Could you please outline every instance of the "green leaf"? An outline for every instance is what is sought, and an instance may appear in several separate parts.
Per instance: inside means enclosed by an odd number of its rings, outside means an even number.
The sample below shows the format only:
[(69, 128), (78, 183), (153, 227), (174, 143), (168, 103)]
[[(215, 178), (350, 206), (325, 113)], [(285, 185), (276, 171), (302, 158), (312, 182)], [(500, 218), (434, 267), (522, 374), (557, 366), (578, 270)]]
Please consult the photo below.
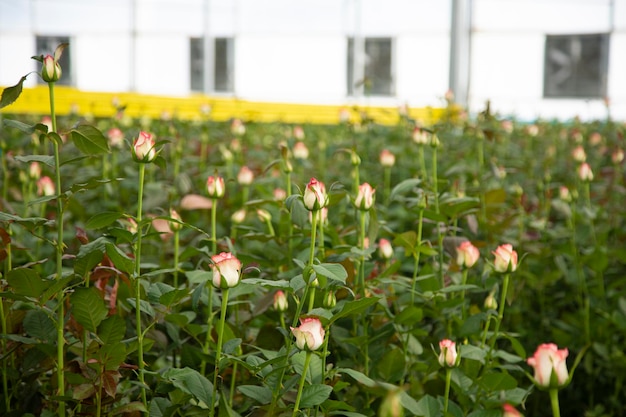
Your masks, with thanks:
[(102, 261), (107, 241), (105, 238), (99, 238), (94, 241), (88, 243), (80, 247), (74, 266), (74, 271), (78, 276), (83, 277), (97, 265)]
[(117, 212), (101, 212), (91, 217), (87, 222), (85, 226), (88, 229), (97, 229), (105, 227), (111, 224), (120, 218), (124, 214)]
[(423, 310), (415, 305), (410, 305), (402, 309), (402, 311), (395, 316), (394, 320), (398, 325), (402, 325), (411, 326), (421, 321), (423, 317)]
[(55, 162), (54, 156), (41, 155), (37, 155), (19, 156), (19, 155), (14, 158), (21, 162), (27, 163), (36, 162), (42, 163), (50, 167), (54, 168)]
[(371, 306), (375, 304), (379, 301), (379, 298), (373, 297), (367, 297), (357, 300), (348, 302), (344, 304), (340, 311), (331, 318), (330, 324), (341, 318), (360, 313)]
[(171, 417), (177, 407), (172, 407), (172, 403), (169, 399), (162, 397), (155, 397), (150, 401), (149, 412), (150, 417)]
[(97, 334), (100, 339), (103, 343), (105, 345), (118, 343), (122, 341), (125, 335), (126, 328), (126, 324), (125, 320), (118, 315), (112, 315), (101, 322), (98, 328)]
[[(35, 217), (31, 218), (24, 218), (4, 212), (0, 212), (0, 221), (14, 222), (21, 224), (26, 224), (33, 228), (37, 227), (46, 223), (48, 223), (48, 219)], [(54, 198), (56, 197), (51, 197)]]
[(106, 247), (106, 253), (109, 258), (113, 263), (116, 268), (125, 273), (130, 274), (134, 271), (134, 260), (130, 258), (116, 246), (109, 243)]
[(310, 408), (319, 405), (325, 401), (329, 396), (332, 391), (332, 387), (327, 385), (317, 384), (312, 385), (308, 385), (303, 388), (300, 406), (302, 408)]
[[(135, 414), (138, 412), (145, 412), (147, 411), (142, 402), (131, 402), (120, 406), (115, 408), (108, 413), (110, 415), (117, 415), (130, 413)], [(149, 414), (152, 416), (152, 413)]]
[(429, 395), (426, 395), (417, 402), (417, 408), (416, 413), (418, 416), (429, 417), (439, 417), (442, 411), (439, 401), (435, 398)]
[(246, 396), (253, 399), (263, 405), (268, 404), (272, 401), (272, 391), (268, 388), (264, 386), (248, 385), (241, 385), (237, 387), (237, 390)]
[(83, 326), (87, 331), (95, 332), (100, 324), (107, 316), (108, 310), (105, 306), (102, 298), (98, 293), (96, 289), (92, 287), (93, 288), (79, 288), (69, 297), (73, 306), (72, 313), (77, 322)]
[(9, 285), (16, 294), (34, 298), (38, 298), (53, 282), (48, 280), (41, 279), (38, 273), (32, 269), (22, 268), (11, 269), (7, 275), (7, 280)]
[(350, 376), (354, 379), (359, 383), (364, 385), (368, 387), (372, 387), (376, 386), (376, 382), (364, 374), (358, 371), (348, 368), (338, 368), (337, 371), (338, 374), (346, 374)]
[(86, 182), (73, 184), (70, 188), (71, 193), (75, 193), (82, 192), (82, 191), (95, 189), (105, 184), (113, 182), (119, 181), (119, 179), (107, 179), (91, 178)]
[(197, 371), (188, 367), (180, 369), (176, 368), (172, 368), (166, 371), (163, 375), (164, 379), (168, 380), (177, 388), (184, 392), (193, 396), (198, 400), (204, 402), (207, 406), (211, 406), (213, 403), (212, 396), (213, 384), (205, 377)]
[(27, 313), (23, 321), (24, 330), (31, 336), (44, 341), (50, 342), (56, 339), (56, 328), (55, 324), (45, 312), (41, 310), (29, 310)]
[(313, 265), (312, 268), (318, 275), (323, 276), (336, 281), (339, 281), (345, 284), (348, 275), (343, 265), (334, 263), (323, 263), (325, 264)]
[(403, 194), (414, 189), (421, 183), (420, 179), (413, 178), (404, 180), (395, 186), (391, 192), (390, 197), (389, 197), (392, 202), (398, 194)]
[(499, 372), (490, 372), (482, 377), (480, 381), (481, 386), (487, 391), (493, 392), (513, 389), (517, 387), (517, 382), (515, 378), (508, 374)]
[(500, 410), (477, 410), (472, 412), (466, 417), (501, 417), (502, 415), (502, 411)]
[(79, 125), (79, 126), (71, 130), (70, 133), (71, 138), (77, 148), (86, 155), (96, 155), (106, 153), (110, 151), (107, 138), (95, 127), (88, 125)]
[(406, 368), (405, 355), (399, 348), (393, 348), (393, 349), (386, 351), (382, 358), (376, 365), (379, 374), (382, 379), (388, 382), (397, 382), (404, 376)]
[(0, 109), (5, 107), (11, 104), (16, 101), (21, 94), (23, 89), (23, 83), (27, 80), (27, 75), (22, 77), (21, 77), (17, 84), (13, 86), (4, 89), (0, 98)]
[(123, 363), (127, 356), (126, 347), (123, 343), (119, 342), (118, 343), (108, 344), (104, 345), (98, 352), (98, 355), (102, 364), (104, 364), (106, 370), (110, 371), (114, 371), (118, 369), (121, 364)]

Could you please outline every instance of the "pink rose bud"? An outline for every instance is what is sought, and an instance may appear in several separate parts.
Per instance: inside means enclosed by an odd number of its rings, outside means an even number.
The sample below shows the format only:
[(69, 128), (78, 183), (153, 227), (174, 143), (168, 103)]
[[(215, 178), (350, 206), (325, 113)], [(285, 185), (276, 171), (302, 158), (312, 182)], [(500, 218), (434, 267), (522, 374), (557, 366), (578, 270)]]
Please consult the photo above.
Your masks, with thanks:
[(133, 148), (134, 154), (135, 159), (140, 162), (150, 162), (154, 160), (156, 156), (155, 142), (152, 135), (146, 132), (141, 131), (139, 135), (135, 140), (133, 144)]
[(585, 161), (586, 159), (586, 153), (582, 145), (580, 145), (573, 149), (571, 154), (573, 159), (577, 162), (581, 163)]
[(504, 131), (509, 134), (513, 132), (513, 130), (514, 126), (512, 121), (510, 120), (504, 120), (501, 122), (501, 126)]
[(384, 167), (391, 167), (395, 165), (395, 155), (388, 150), (387, 149), (383, 149), (380, 154), (379, 158), (380, 164)]
[(282, 201), (286, 199), (287, 195), (285, 190), (280, 188), (275, 188), (273, 191), (273, 195), (274, 199), (278, 201)]
[(582, 163), (578, 169), (578, 175), (581, 181), (591, 181), (594, 179), (594, 175), (592, 170), (588, 163)]
[(58, 62), (55, 58), (50, 55), (46, 55), (43, 60), (43, 65), (41, 74), (42, 78), (45, 82), (56, 82), (61, 78), (62, 72), (61, 68)]
[(508, 244), (504, 244), (499, 246), (496, 250), (492, 252), (495, 257), (494, 263), (494, 267), (497, 272), (513, 272), (517, 269), (518, 257), (517, 252), (513, 250), (512, 245)]
[(56, 193), (56, 188), (54, 183), (52, 179), (48, 175), (40, 178), (37, 182), (38, 195), (43, 196), (54, 196)]
[(419, 145), (426, 145), (430, 143), (428, 132), (418, 127), (415, 127), (412, 135), (413, 141)]
[(384, 259), (390, 259), (393, 255), (393, 249), (391, 244), (389, 240), (382, 238), (379, 241), (379, 256)]
[(183, 226), (182, 223), (182, 219), (176, 210), (172, 209), (170, 209), (170, 216), (174, 221), (170, 221), (170, 222), (169, 226), (172, 231), (177, 231), (181, 230)]
[(293, 129), (293, 135), (295, 139), (299, 140), (303, 140), (305, 136), (303, 128), (300, 126), (294, 126)]
[(240, 261), (230, 253), (223, 252), (219, 254), (211, 257), (213, 273), (213, 285), (217, 288), (230, 288), (235, 286), (240, 282), (241, 268), (242, 266)]
[(539, 129), (537, 125), (534, 124), (527, 126), (526, 130), (529, 135), (535, 137), (539, 133)]
[(302, 350), (306, 349), (312, 351), (317, 350), (324, 343), (325, 331), (320, 320), (316, 318), (305, 318), (300, 320), (301, 322), (300, 326), (295, 328), (290, 326), (292, 334), (296, 337), (295, 345)]
[(235, 135), (241, 135), (245, 134), (246, 130), (245, 126), (241, 120), (239, 119), (233, 119), (231, 123), (231, 133)]
[(558, 388), (564, 386), (567, 382), (569, 378), (566, 361), (569, 352), (567, 348), (559, 350), (556, 344), (550, 343), (546, 344), (542, 344), (538, 347), (533, 356), (527, 359), (527, 363), (534, 368), (534, 378), (537, 385), (546, 388)]
[(457, 263), (460, 267), (471, 268), (478, 260), (480, 256), (479, 250), (469, 241), (463, 241), (457, 248)]
[(438, 359), (441, 366), (448, 367), (453, 367), (457, 366), (457, 357), (458, 355), (455, 342), (448, 339), (444, 339), (439, 342), (440, 352)]
[(511, 405), (507, 403), (506, 402), (503, 406), (503, 412), (502, 417), (523, 417), (523, 416), (516, 408)]
[(306, 145), (301, 141), (299, 141), (294, 144), (293, 151), (293, 156), (297, 159), (304, 160), (308, 159), (309, 155), (309, 151)]
[(136, 234), (138, 231), (138, 225), (134, 219), (133, 218), (129, 218), (128, 217), (127, 222), (128, 223), (126, 229), (130, 232), (134, 234)]
[(236, 211), (231, 215), (231, 220), (233, 223), (240, 224), (245, 220), (247, 213), (245, 209), (240, 209)]
[(118, 128), (112, 128), (108, 130), (107, 135), (109, 140), (109, 144), (113, 147), (120, 147), (123, 143), (124, 139), (124, 135), (122, 131)]
[(571, 202), (572, 200), (572, 196), (570, 191), (568, 187), (566, 186), (560, 186), (559, 189), (559, 197), (562, 201), (567, 202)]
[(304, 206), (310, 211), (315, 211), (319, 210), (324, 207), (328, 204), (328, 196), (326, 192), (325, 185), (321, 182), (314, 178), (311, 178), (305, 189), (303, 197)]
[(207, 180), (207, 190), (209, 197), (214, 198), (222, 198), (225, 193), (225, 186), (224, 179), (221, 177), (209, 176)]
[(278, 290), (274, 295), (273, 300), (273, 306), (276, 311), (283, 312), (287, 311), (288, 307), (288, 300), (285, 294), (282, 290)]
[(237, 176), (238, 183), (241, 185), (249, 185), (253, 182), (254, 178), (254, 175), (251, 169), (246, 166), (242, 166)]
[(369, 210), (372, 206), (374, 202), (374, 198), (375, 190), (367, 183), (362, 183), (358, 188), (358, 193), (355, 199), (354, 203), (357, 208), (361, 210)]
[(602, 135), (598, 132), (594, 132), (590, 134), (589, 141), (590, 145), (595, 146), (596, 146), (602, 142)]
[(624, 152), (621, 148), (617, 148), (619, 149), (614, 150), (611, 155), (611, 159), (614, 164), (620, 164), (624, 159)]
[(29, 174), (30, 178), (35, 179), (39, 179), (41, 176), (41, 172), (42, 172), (40, 164), (37, 162), (32, 162), (29, 166)]
[(264, 222), (267, 222), (272, 220), (272, 217), (270, 212), (264, 209), (257, 209), (256, 214), (257, 212), (257, 216), (259, 219), (260, 220)]

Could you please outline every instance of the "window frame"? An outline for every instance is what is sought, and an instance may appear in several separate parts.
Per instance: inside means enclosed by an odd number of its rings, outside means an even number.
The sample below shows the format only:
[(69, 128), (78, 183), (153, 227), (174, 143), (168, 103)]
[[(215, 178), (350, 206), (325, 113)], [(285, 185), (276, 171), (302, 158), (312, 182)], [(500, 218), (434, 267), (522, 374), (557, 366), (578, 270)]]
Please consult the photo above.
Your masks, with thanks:
[[(354, 67), (356, 59), (355, 43), (356, 43), (354, 35), (347, 38), (347, 76), (346, 80), (347, 94), (350, 97), (363, 95), (379, 97), (395, 97), (396, 93), (395, 66), (395, 39), (392, 37), (378, 36), (380, 37), (363, 37), (363, 69), (362, 67), (363, 79), (359, 82), (355, 82), (354, 76), (357, 72)], [(371, 70), (377, 63), (370, 63), (368, 66), (368, 54), (376, 44), (377, 43), (388, 42), (388, 64), (385, 69), (387, 78), (377, 82), (371, 75)], [(373, 81), (368, 89), (366, 82), (368, 78)]]

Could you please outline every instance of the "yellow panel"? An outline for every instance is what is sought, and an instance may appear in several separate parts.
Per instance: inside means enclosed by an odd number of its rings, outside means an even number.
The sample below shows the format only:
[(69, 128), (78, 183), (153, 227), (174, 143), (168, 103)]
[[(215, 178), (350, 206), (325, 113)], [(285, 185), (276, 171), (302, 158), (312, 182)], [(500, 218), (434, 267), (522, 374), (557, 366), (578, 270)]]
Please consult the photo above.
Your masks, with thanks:
[[(397, 124), (399, 116), (397, 108), (392, 107), (315, 105), (245, 101), (234, 98), (214, 97), (197, 94), (187, 97), (174, 97), (146, 95), (131, 93), (110, 93), (81, 91), (71, 87), (55, 86), (55, 106), (58, 115), (74, 113), (99, 117), (113, 117), (116, 112), (116, 105), (125, 106), (125, 115), (132, 117), (141, 117), (160, 118), (164, 116), (174, 117), (186, 120), (198, 120), (207, 117), (206, 111), (210, 108), (210, 118), (219, 122), (233, 118), (240, 118), (247, 121), (266, 122), (329, 124), (337, 123), (342, 109), (348, 110), (351, 122), (358, 122), (362, 111), (379, 124)], [(32, 88), (25, 88), (18, 100), (0, 111), (6, 113), (49, 114), (48, 86), (43, 85)], [(442, 115), (443, 108), (419, 108), (409, 110), (409, 116), (426, 125), (431, 124)]]

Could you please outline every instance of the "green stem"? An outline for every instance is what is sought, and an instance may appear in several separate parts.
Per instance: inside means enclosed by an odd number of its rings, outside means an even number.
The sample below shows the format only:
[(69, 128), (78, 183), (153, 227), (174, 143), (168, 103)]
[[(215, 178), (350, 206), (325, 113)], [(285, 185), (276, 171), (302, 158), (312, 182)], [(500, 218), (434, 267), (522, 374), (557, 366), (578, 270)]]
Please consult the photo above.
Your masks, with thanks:
[(549, 392), (551, 403), (553, 417), (560, 417), (560, 411), (558, 395), (558, 390), (556, 389), (550, 389)]
[[(64, 319), (65, 313), (64, 308), (65, 290), (58, 291), (57, 300), (58, 316), (57, 325), (57, 373), (58, 395), (60, 398), (58, 406), (58, 416), (64, 417), (66, 410), (64, 397), (65, 395), (64, 362), (64, 349), (65, 345), (64, 332)], [(55, 181), (57, 196), (57, 217), (56, 221), (57, 231), (56, 254), (56, 277), (57, 281), (62, 280), (62, 262), (64, 246), (63, 243), (63, 229), (64, 225), (63, 216), (64, 211), (63, 206), (61, 183), (59, 142), (52, 140), (54, 148), (55, 168)], [(57, 128), (54, 94), (54, 82), (49, 82), (50, 109), (52, 125), (52, 131), (56, 134)]]
[(227, 311), (228, 303), (229, 288), (223, 289), (222, 298), (221, 308), (220, 325), (218, 331), (217, 347), (216, 349), (215, 368), (213, 382), (213, 392), (212, 399), (213, 403), (210, 407), (210, 417), (213, 417), (215, 413), (215, 402), (217, 398), (217, 390), (218, 376), (220, 372), (220, 363), (222, 351), (225, 320)]
[(217, 197), (212, 199), (211, 216), (211, 234), (212, 248), (212, 252), (214, 255), (217, 254), (217, 247), (216, 228), (217, 220), (216, 222), (217, 214), (217, 205), (218, 201)]
[(451, 368), (447, 367), (446, 368), (446, 379), (445, 384), (444, 405), (444, 409), (443, 413), (444, 417), (447, 415), (449, 402), (449, 397), (451, 382)]
[(145, 174), (145, 164), (140, 163), (139, 168), (137, 215), (136, 219), (137, 225), (137, 236), (135, 252), (135, 310), (136, 330), (138, 341), (138, 361), (139, 373), (138, 373), (140, 385), (142, 403), (147, 410), (147, 401), (145, 383), (144, 370), (143, 333), (142, 329), (141, 316), (141, 254), (143, 227), (142, 223), (143, 197)]
[(421, 245), (423, 225), (423, 214), (424, 210), (420, 205), (418, 216), (418, 228), (416, 242), (416, 249), (414, 255), (415, 260), (412, 280), (411, 299), (411, 305), (415, 304), (414, 303), (415, 295), (417, 280), (419, 265), (421, 251), (418, 250)]
[[(465, 320), (466, 314), (465, 298), (466, 292), (465, 288), (462, 289), (461, 296), (462, 315), (462, 319)], [(461, 283), (463, 287), (467, 284), (468, 272), (468, 268), (464, 267), (463, 268), (462, 277), (462, 281)]]
[(359, 241), (359, 247), (361, 251), (361, 254), (359, 258), (358, 283), (358, 287), (361, 298), (365, 298), (365, 256), (363, 252), (365, 251), (365, 234), (366, 224), (366, 213), (359, 209), (360, 230)]
[[(209, 347), (211, 339), (212, 330), (213, 312), (213, 299), (212, 291), (213, 293), (213, 288), (211, 283), (209, 283), (208, 286), (207, 314), (207, 326), (206, 337), (205, 342), (203, 348), (203, 352), (206, 356), (209, 352)], [(206, 369), (206, 360), (202, 358), (201, 365), (201, 372), (204, 376)]]
[(293, 414), (292, 412), (292, 417), (296, 416), (299, 410), (299, 405), (301, 400), (302, 394), (303, 389), (311, 358), (311, 352), (306, 350), (306, 355), (302, 374), (300, 380), (296, 400), (294, 407)]
[(391, 186), (391, 168), (389, 167), (385, 167), (383, 172), (384, 178), (384, 200), (386, 205), (389, 205), (390, 192)]
[[(270, 407), (268, 415), (272, 415), (274, 409), (277, 403), (282, 384), (289, 359), (292, 345), (292, 339), (289, 337), (286, 347), (285, 361), (283, 364), (282, 369), (273, 393), (273, 398)], [(315, 210), (311, 212), (311, 235), (309, 259), (307, 269), (311, 268), (314, 262), (315, 256), (317, 222), (318, 219), (319, 210)], [(310, 286), (310, 275), (306, 277), (306, 285), (301, 300), (297, 302), (296, 310), (291, 327), (296, 327)]]
[(424, 145), (419, 145), (419, 150), (420, 170), (420, 177), (425, 178), (427, 174), (426, 167), (425, 158)]
[(491, 353), (493, 350), (495, 345), (502, 319), (503, 319), (505, 306), (506, 302), (506, 297), (508, 290), (510, 275), (508, 273), (504, 275), (502, 288), (498, 313), (494, 330), (490, 343), (490, 347), (489, 352)]
[[(437, 147), (433, 145), (432, 150), (433, 148), (432, 163), (433, 189), (435, 204), (435, 209), (436, 215), (440, 213), (439, 201), (438, 180), (437, 153)], [(438, 247), (438, 257), (439, 259), (438, 272), (441, 288), (445, 286), (443, 274), (443, 259), (444, 255), (443, 250), (443, 236), (440, 223), (438, 220), (436, 226), (437, 227)]]
[[(8, 388), (8, 383), (7, 366), (8, 358), (2, 361), (2, 369), (3, 391), (5, 405), (7, 413), (11, 411), (9, 391)], [(3, 275), (5, 278), (12, 268), (12, 256), (11, 243), (10, 239), (5, 248), (6, 257), (4, 261), (4, 273)], [(3, 336), (8, 334), (7, 323), (7, 317), (4, 310), (4, 298), (0, 297), (0, 323)], [(6, 352), (6, 339), (2, 338), (0, 345), (2, 352)], [(11, 229), (10, 224), (7, 227), (7, 234), (11, 235)], [(0, 290), (4, 292), (4, 288), (0, 284)], [(11, 363), (13, 360), (13, 356), (11, 356)]]
[(178, 289), (178, 277), (179, 259), (180, 239), (180, 235), (179, 230), (175, 230), (174, 233), (174, 267), (173, 280), (174, 288)]

